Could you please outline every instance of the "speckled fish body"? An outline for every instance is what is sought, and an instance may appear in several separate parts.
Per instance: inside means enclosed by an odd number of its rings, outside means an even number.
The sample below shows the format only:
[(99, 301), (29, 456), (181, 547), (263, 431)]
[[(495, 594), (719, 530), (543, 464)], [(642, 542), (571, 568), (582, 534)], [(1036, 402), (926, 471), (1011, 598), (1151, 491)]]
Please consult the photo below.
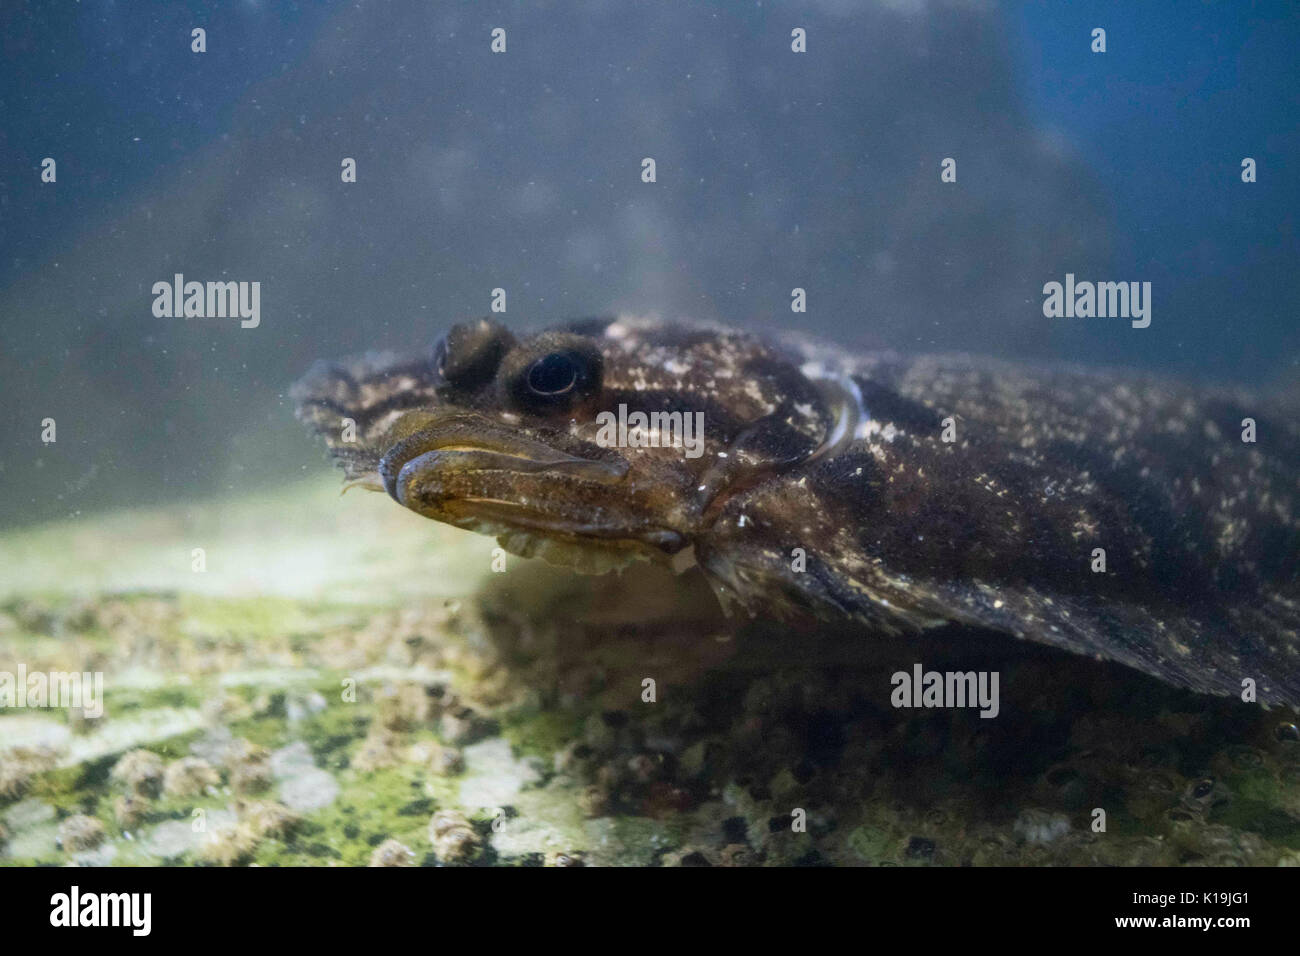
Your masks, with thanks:
[[(300, 416), (323, 436), (349, 477), (428, 517), (496, 536), (507, 550), (598, 572), (640, 557), (699, 564), (725, 606), (767, 615), (854, 619), (875, 635), (920, 631), (944, 623), (967, 624), (1131, 666), (1172, 684), (1211, 694), (1239, 695), (1252, 684), (1261, 703), (1300, 704), (1300, 432), (1293, 403), (1109, 372), (1026, 366), (967, 356), (856, 355), (793, 337), (770, 342), (731, 329), (621, 318), (584, 321), (520, 339), (488, 320), (454, 327), (431, 354), (318, 366), (293, 390)], [(602, 428), (619, 409), (703, 416), (702, 454), (689, 458), (679, 441), (616, 447)], [(1254, 421), (1256, 442), (1242, 441), (1245, 419)]]

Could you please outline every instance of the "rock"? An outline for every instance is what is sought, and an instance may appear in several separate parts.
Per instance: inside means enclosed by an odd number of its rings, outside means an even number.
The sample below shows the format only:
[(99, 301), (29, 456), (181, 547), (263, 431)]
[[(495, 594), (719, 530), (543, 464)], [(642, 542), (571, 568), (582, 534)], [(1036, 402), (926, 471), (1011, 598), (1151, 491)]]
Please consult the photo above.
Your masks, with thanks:
[(580, 867), (585, 866), (585, 859), (582, 853), (551, 851), (546, 854), (544, 860), (544, 867)]
[(465, 760), (463, 752), (458, 748), (441, 744), (435, 741), (423, 741), (411, 747), (409, 755), (412, 762), (426, 766), (433, 773), (439, 776), (453, 776), (465, 771)]
[(409, 867), (415, 865), (415, 854), (410, 848), (395, 839), (388, 839), (377, 847), (371, 856), (368, 866), (373, 867)]
[(1030, 844), (1049, 844), (1068, 833), (1071, 828), (1069, 820), (1064, 814), (1054, 813), (1039, 809), (1025, 809), (1017, 818), (1013, 826), (1013, 832), (1023, 841)]
[(390, 731), (407, 731), (429, 725), (442, 714), (442, 701), (423, 684), (407, 682), (379, 698), (377, 719)]
[(483, 739), (495, 732), (496, 727), (495, 722), (479, 713), (471, 707), (461, 706), (442, 714), (440, 725), (440, 733), (443, 738), (453, 745), (462, 747)]
[(498, 736), (464, 748), (463, 753), (467, 774), (461, 785), (460, 794), (462, 805), (473, 808), (489, 808), (509, 805), (520, 791), (539, 782), (542, 776), (533, 760), (516, 758), (508, 741)]
[(236, 741), (226, 758), (226, 765), (230, 774), (230, 785), (236, 794), (254, 794), (264, 792), (269, 789), (273, 781), (273, 773), (270, 760), (270, 752), (265, 748), (245, 740)]
[(195, 832), (190, 821), (171, 820), (160, 824), (149, 834), (142, 844), (144, 851), (164, 861), (172, 860), (195, 848), (200, 845), (202, 834)]
[(611, 795), (607, 788), (593, 784), (583, 788), (577, 795), (577, 803), (583, 814), (589, 817), (598, 817), (604, 815), (608, 808)]
[(103, 824), (96, 818), (78, 813), (63, 820), (58, 827), (58, 841), (65, 851), (72, 852), (93, 850), (104, 841), (106, 834)]
[(163, 789), (169, 796), (184, 797), (198, 796), (219, 785), (221, 777), (215, 767), (200, 757), (184, 757), (168, 765), (165, 771)]
[(310, 812), (330, 805), (337, 799), (340, 789), (334, 777), (324, 770), (312, 768), (299, 774), (282, 780), (279, 788), (281, 798), (285, 805), (299, 812)]
[(119, 826), (124, 830), (134, 830), (142, 823), (150, 808), (150, 803), (147, 799), (136, 794), (118, 795), (113, 804), (115, 818)]
[(452, 810), (441, 810), (434, 813), (429, 824), (429, 837), (439, 861), (445, 863), (464, 863), (474, 858), (482, 847), (481, 839), (462, 813)]
[(753, 865), (754, 861), (754, 854), (751, 848), (743, 844), (730, 844), (722, 848), (720, 855), (720, 865), (730, 867), (741, 867)]
[(200, 854), (205, 861), (222, 866), (232, 866), (244, 864), (251, 860), (257, 849), (259, 841), (255, 832), (248, 826), (242, 823), (229, 830), (209, 833), (201, 845)]
[(309, 717), (324, 711), (328, 705), (326, 699), (319, 692), (313, 691), (305, 695), (289, 694), (286, 700), (286, 714), (288, 721), (292, 724), (297, 724)]
[(56, 756), (52, 749), (41, 747), (32, 748), (24, 747), (13, 747), (0, 754), (0, 799), (15, 800), (27, 792), (34, 776), (54, 768), (56, 764)]
[(259, 838), (287, 839), (302, 821), (300, 815), (283, 804), (275, 801), (252, 801), (245, 803), (241, 802), (236, 804), (236, 810), (242, 823), (248, 826), (252, 833)]
[(352, 760), (352, 766), (358, 770), (371, 771), (397, 766), (401, 761), (400, 753), (398, 748), (399, 738), (394, 732), (376, 723), (371, 728), (358, 752)]

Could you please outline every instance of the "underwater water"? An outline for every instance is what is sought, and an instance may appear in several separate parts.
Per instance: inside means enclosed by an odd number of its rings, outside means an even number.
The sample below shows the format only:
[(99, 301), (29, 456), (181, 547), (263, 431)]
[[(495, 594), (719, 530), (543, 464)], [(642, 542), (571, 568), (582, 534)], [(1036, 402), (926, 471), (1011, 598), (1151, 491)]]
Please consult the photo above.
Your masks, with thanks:
[[(991, 616), (928, 622), (920, 634), (823, 616), (814, 624), (723, 611), (713, 571), (641, 562), (593, 577), (611, 561), (538, 545), (536, 525), (502, 549), (517, 509), (470, 519), (403, 501), (379, 459), (398, 439), (443, 421), (392, 417), (431, 406), (436, 366), (440, 404), (487, 416), (498, 393), (459, 373), (553, 325), (594, 317), (712, 323), (847, 355), (958, 353), (1044, 370), (1068, 363), (1233, 398), (1263, 423), (1258, 443), (1232, 415), (1214, 425), (1265, 462), (1229, 491), (1266, 502), (1268, 529), (1225, 510), (1188, 549), (1249, 539), (1259, 550), (1222, 560), (1207, 591), (1161, 591), (1155, 621), (1194, 601), (1226, 628), (1240, 620), (1204, 594), (1258, 572), (1282, 688), (1300, 679), (1280, 647), (1295, 647), (1300, 269), (1296, 48), (1300, 24), (1294, 5), (820, 0), (801, 5), (566, 3), (28, 3), (5, 5), (0, 93), (0, 393), (0, 863), (41, 864), (535, 865), (1300, 865), (1300, 732), (1285, 692), (1268, 708), (1142, 666), (1141, 627), (1113, 625), (1094, 652), (1015, 638)], [(948, 411), (916, 371), (905, 381), (860, 382), (861, 435), (891, 437)], [(983, 708), (892, 703), (893, 677), (917, 667), (999, 676)], [(684, 346), (654, 400), (741, 420), (721, 375), (694, 379)], [(314, 364), (374, 352), (409, 356), (408, 378), (349, 363), (334, 392), (291, 391)], [(542, 362), (522, 378), (541, 396), (577, 390), (594, 367)], [(434, 347), (451, 326), (487, 315), (507, 340)], [(606, 485), (624, 473), (564, 461), (530, 443), (529, 460)], [(74, 703), (28, 692), (30, 675), (84, 676)], [(473, 431), (418, 449), (469, 471)], [(580, 495), (563, 506), (598, 525), (620, 502)], [(322, 445), (302, 416), (363, 486), (345, 495)], [(974, 559), (942, 584), (974, 589), (989, 574)], [(747, 465), (789, 436), (784, 429), (738, 455)], [(786, 383), (775, 373), (752, 386), (758, 406)], [(781, 406), (784, 413), (826, 396), (810, 385)], [(513, 487), (565, 490), (521, 469)], [(798, 371), (806, 357), (781, 344), (772, 354)], [(1056, 489), (1096, 470), (1081, 457)], [(1110, 558), (1141, 552), (1142, 526)], [(752, 482), (709, 471), (729, 493)], [(979, 552), (974, 516), (959, 547)], [(824, 490), (826, 514), (852, 496)], [(1045, 389), (1079, 394), (1044, 371)], [(1196, 641), (1228, 646), (1211, 626)]]

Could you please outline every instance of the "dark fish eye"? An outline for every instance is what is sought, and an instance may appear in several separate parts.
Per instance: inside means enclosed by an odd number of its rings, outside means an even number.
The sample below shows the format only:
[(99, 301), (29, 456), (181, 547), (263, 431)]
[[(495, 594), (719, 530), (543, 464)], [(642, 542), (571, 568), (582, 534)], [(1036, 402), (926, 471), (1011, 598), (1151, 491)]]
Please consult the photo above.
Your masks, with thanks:
[(477, 322), (454, 325), (435, 345), (432, 356), (432, 367), (438, 384), (463, 389), (474, 389), (491, 380), (505, 354), (514, 344), (514, 339), (510, 332), (498, 324), (485, 319)]
[(572, 409), (575, 404), (586, 400), (599, 393), (602, 386), (603, 360), (600, 351), (589, 341), (575, 334), (546, 332), (511, 352), (503, 362), (498, 378), (503, 398), (518, 410), (542, 414), (554, 414)]
[(538, 359), (529, 369), (527, 375), (527, 387), (536, 395), (549, 397), (563, 395), (572, 389), (578, 381), (580, 372), (578, 357), (569, 352), (555, 352)]

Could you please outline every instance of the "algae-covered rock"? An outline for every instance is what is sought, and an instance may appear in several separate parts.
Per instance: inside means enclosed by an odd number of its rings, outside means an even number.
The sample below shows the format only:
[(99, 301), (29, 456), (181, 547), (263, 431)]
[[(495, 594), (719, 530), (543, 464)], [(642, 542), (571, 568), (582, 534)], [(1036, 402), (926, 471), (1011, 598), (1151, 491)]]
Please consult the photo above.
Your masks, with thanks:
[(119, 827), (124, 831), (133, 830), (140, 826), (150, 811), (152, 805), (148, 799), (135, 794), (127, 794), (116, 797), (113, 802), (113, 815)]
[(96, 818), (82, 814), (77, 814), (67, 818), (60, 823), (58, 830), (59, 843), (65, 850), (73, 852), (95, 849), (104, 841), (106, 834), (103, 824)]
[(130, 792), (145, 798), (157, 798), (162, 791), (164, 778), (164, 763), (158, 755), (148, 750), (137, 749), (127, 752), (114, 766), (111, 775), (114, 780), (125, 785)]
[(204, 759), (196, 757), (184, 757), (167, 765), (164, 775), (164, 790), (171, 797), (195, 797), (218, 785), (221, 779), (215, 768)]
[(481, 839), (468, 820), (462, 813), (452, 810), (443, 810), (435, 813), (429, 823), (429, 838), (438, 860), (445, 863), (465, 863), (473, 859), (479, 853), (482, 843)]
[(415, 856), (413, 851), (399, 841), (390, 839), (378, 846), (371, 857), (369, 865), (373, 867), (407, 867), (415, 865)]
[[(158, 513), (134, 516), (150, 536), (139, 554), (126, 546), (108, 579), (49, 551), (75, 535), (91, 554), (126, 525), (114, 516), (0, 538), (0, 547), (43, 563), (45, 589), (21, 574), (0, 595), (0, 660), (22, 660), (29, 671), (97, 671), (104, 675), (103, 716), (88, 722), (74, 708), (0, 711), (0, 862), (7, 864), (406, 865), (1020, 865), (1295, 864), (1300, 848), (1300, 748), (1294, 716), (1181, 692), (1126, 672), (1040, 653), (978, 660), (979, 648), (890, 641), (864, 646), (859, 634), (806, 634), (796, 643), (778, 629), (726, 621), (701, 581), (647, 568), (604, 578), (585, 578), (521, 560), (493, 573), (490, 541), (441, 528), (353, 494), (344, 499), (306, 487), (277, 509), (261, 499), (195, 510), (190, 527)], [(947, 656), (959, 665), (1000, 670), (1004, 711), (993, 721), (962, 710), (894, 710), (887, 690), (900, 663)], [(206, 538), (209, 576), (153, 566), (171, 547), (188, 556), (194, 534)]]

